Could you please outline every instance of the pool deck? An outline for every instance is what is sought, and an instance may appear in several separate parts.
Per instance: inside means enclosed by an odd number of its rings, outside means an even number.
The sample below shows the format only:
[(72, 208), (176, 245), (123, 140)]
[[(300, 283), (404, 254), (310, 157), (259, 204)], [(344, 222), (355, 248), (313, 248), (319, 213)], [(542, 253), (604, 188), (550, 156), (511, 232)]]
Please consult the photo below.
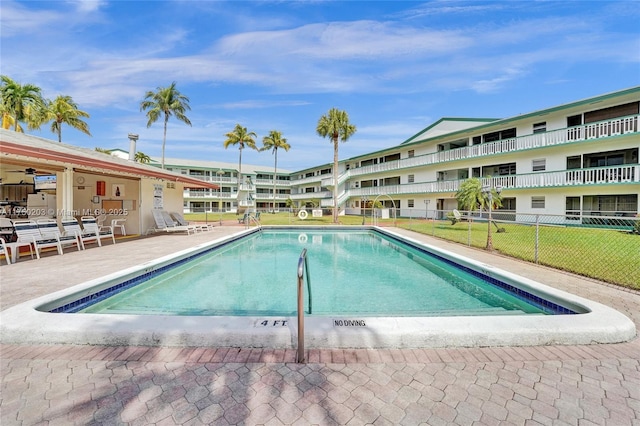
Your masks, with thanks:
[[(312, 349), (307, 351), (308, 364), (295, 364), (295, 351), (242, 348), (170, 348), (0, 344), (0, 425), (62, 424), (266, 424), (343, 424), (410, 425), (467, 424), (640, 425), (640, 338), (626, 343), (571, 346), (476, 348), (358, 350)], [(0, 266), (0, 310), (34, 298), (225, 235), (240, 231), (240, 226), (222, 226), (210, 232), (193, 235), (167, 234), (119, 240), (117, 244), (93, 247), (83, 252), (67, 249), (64, 256), (47, 255), (38, 261), (23, 257), (16, 265)], [(394, 231), (606, 305), (626, 314), (640, 329), (640, 292), (632, 291), (401, 230)]]

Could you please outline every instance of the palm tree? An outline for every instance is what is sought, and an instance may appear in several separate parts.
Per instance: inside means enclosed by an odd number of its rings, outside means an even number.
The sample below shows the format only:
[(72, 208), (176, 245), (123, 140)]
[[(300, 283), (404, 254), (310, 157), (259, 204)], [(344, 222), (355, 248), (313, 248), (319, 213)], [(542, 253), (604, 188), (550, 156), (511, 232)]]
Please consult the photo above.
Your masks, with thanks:
[(332, 174), (334, 183), (333, 194), (333, 222), (338, 224), (338, 204), (337, 199), (338, 183), (338, 141), (346, 142), (356, 131), (356, 126), (349, 123), (349, 118), (347, 112), (332, 108), (327, 115), (323, 115), (318, 122), (316, 131), (322, 137), (329, 137), (334, 145), (334, 157)]
[[(483, 186), (480, 178), (471, 178), (464, 181), (460, 186), (456, 194), (458, 205), (461, 209), (473, 211), (479, 208), (480, 210), (485, 209), (489, 210), (490, 204), (492, 210), (502, 206), (502, 198), (499, 192), (493, 186), (489, 189), (490, 193), (483, 191)], [(493, 247), (491, 229), (491, 218), (488, 219), (487, 243), (486, 248), (491, 251)], [(491, 176), (486, 177), (491, 181)]]
[(273, 206), (274, 213), (276, 209), (276, 189), (277, 167), (277, 157), (278, 149), (281, 148), (288, 152), (289, 149), (291, 148), (287, 141), (287, 139), (282, 137), (282, 132), (275, 130), (271, 130), (268, 136), (263, 137), (263, 148), (260, 150), (267, 150), (271, 149), (275, 159), (274, 162), (274, 170), (273, 195), (274, 199)]
[(479, 208), (482, 210), (486, 203), (486, 200), (482, 193), (482, 184), (479, 178), (470, 178), (461, 183), (459, 188), (455, 196), (458, 202), (458, 206), (461, 210), (474, 211)]
[(224, 148), (226, 149), (232, 145), (239, 145), (239, 153), (238, 184), (241, 184), (242, 174), (241, 167), (242, 151), (246, 146), (255, 150), (257, 150), (255, 139), (257, 136), (255, 132), (248, 132), (246, 127), (242, 127), (240, 124), (236, 124), (234, 130), (225, 134), (227, 138), (224, 142)]
[[(16, 123), (16, 121), (12, 115), (7, 111), (3, 110), (2, 113), (2, 129), (3, 129), (7, 130), (13, 128)], [(21, 133), (25, 133), (22, 127), (18, 124), (14, 130)]]
[(8, 115), (13, 119), (7, 121), (13, 121), (14, 131), (19, 131), (19, 122), (26, 122), (30, 128), (39, 128), (37, 121), (31, 120), (32, 115), (36, 113), (44, 103), (41, 93), (41, 89), (35, 85), (29, 84), (22, 85), (7, 76), (2, 75), (0, 89), (1, 101), (3, 112), (3, 122), (5, 121), (4, 114)]
[(151, 161), (151, 157), (150, 157), (142, 152), (139, 151), (135, 153), (134, 161), (143, 164), (149, 164)]
[(176, 82), (174, 82), (167, 88), (157, 87), (156, 92), (148, 91), (145, 95), (145, 97), (140, 106), (141, 111), (147, 110), (147, 118), (148, 116), (147, 129), (163, 115), (164, 117), (164, 128), (162, 148), (162, 155), (161, 168), (164, 169), (165, 151), (167, 124), (170, 116), (173, 115), (178, 119), (191, 127), (191, 123), (185, 114), (185, 111), (190, 110), (189, 101), (188, 97), (181, 94), (176, 88)]
[(95, 147), (94, 149), (97, 153), (98, 152), (106, 154), (111, 155), (111, 150), (104, 148), (99, 147)]
[(51, 132), (58, 134), (58, 141), (62, 142), (61, 138), (62, 124), (65, 123), (74, 128), (90, 136), (89, 125), (80, 117), (91, 117), (88, 113), (78, 109), (77, 105), (70, 96), (58, 95), (53, 102), (49, 101), (45, 102), (43, 118), (44, 122), (52, 121), (51, 128)]

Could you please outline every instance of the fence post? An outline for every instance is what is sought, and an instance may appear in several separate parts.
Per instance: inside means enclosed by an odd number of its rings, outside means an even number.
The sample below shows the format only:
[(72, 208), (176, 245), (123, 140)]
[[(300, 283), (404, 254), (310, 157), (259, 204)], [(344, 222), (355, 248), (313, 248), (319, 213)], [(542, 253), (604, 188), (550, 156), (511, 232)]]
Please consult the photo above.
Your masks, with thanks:
[(471, 216), (472, 211), (467, 211), (466, 214), (467, 214), (468, 232), (468, 240), (467, 244), (470, 248), (471, 246), (471, 228), (472, 230), (471, 221), (472, 223)]
[(534, 261), (537, 265), (538, 263), (539, 243), (539, 214), (536, 214), (536, 224), (535, 239), (534, 252), (535, 250), (534, 257)]
[(436, 210), (434, 210), (434, 214), (431, 224), (432, 222), (432, 236), (436, 237), (435, 236), (436, 220), (436, 218), (438, 215), (438, 211)]

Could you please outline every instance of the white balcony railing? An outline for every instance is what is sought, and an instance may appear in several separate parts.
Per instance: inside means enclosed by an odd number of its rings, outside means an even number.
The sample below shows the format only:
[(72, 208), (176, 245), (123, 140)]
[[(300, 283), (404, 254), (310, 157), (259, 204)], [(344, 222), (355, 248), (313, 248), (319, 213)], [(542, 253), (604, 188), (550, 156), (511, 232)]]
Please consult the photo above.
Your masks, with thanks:
[[(483, 184), (495, 186), (499, 185), (506, 189), (521, 189), (542, 187), (579, 186), (601, 184), (627, 184), (640, 182), (640, 164), (557, 171), (517, 175), (499, 176), (481, 179)], [(371, 197), (384, 194), (393, 195), (456, 192), (464, 180), (453, 180), (449, 181), (441, 181), (352, 189), (346, 191), (349, 197)]]
[(184, 192), (184, 198), (236, 198), (238, 194), (237, 192), (221, 192), (221, 193), (214, 191), (208, 192), (204, 192), (188, 191), (188, 190)]
[[(542, 172), (526, 174), (502, 176), (497, 176), (490, 178), (482, 178), (483, 184), (499, 185), (506, 189), (518, 189), (567, 186), (576, 186), (600, 184), (624, 184), (640, 182), (640, 165), (636, 164), (623, 165), (604, 167)], [(433, 193), (456, 192), (463, 180), (448, 180), (417, 183), (347, 189), (339, 195), (338, 204), (342, 205), (348, 199), (354, 197), (374, 197), (378, 195), (403, 195)], [(276, 194), (276, 200), (283, 200), (290, 199), (297, 200), (321, 199), (322, 206), (332, 206), (333, 191), (316, 192), (293, 194)], [(185, 197), (189, 198), (228, 199), (237, 197), (239, 193), (219, 193), (213, 191), (209, 193), (185, 191)], [(258, 193), (254, 196), (261, 201), (274, 199), (272, 194)], [(256, 200), (244, 201), (239, 201), (241, 206), (253, 206)]]
[[(603, 138), (639, 132), (639, 115), (634, 115), (604, 121), (528, 135), (487, 143), (465, 147), (351, 169), (341, 173), (337, 180), (339, 186), (352, 177), (363, 175), (423, 166), (440, 163), (556, 145)], [(535, 173), (526, 178), (519, 174), (519, 182), (528, 187), (535, 186), (537, 181), (543, 180), (546, 187), (548, 181), (566, 182), (557, 185), (572, 185), (574, 181), (602, 183), (609, 182), (611, 174), (605, 176), (590, 169), (594, 174), (592, 178), (587, 175), (572, 179), (563, 179), (555, 175), (546, 177), (548, 173)], [(322, 187), (333, 187), (333, 174), (323, 174), (290, 181), (276, 181), (276, 185), (296, 187), (306, 184), (320, 182)], [(402, 188), (398, 194), (417, 192), (405, 190), (413, 186), (433, 188), (434, 183), (422, 184), (395, 185), (382, 187), (349, 189), (347, 193), (360, 196), (378, 193), (381, 189)], [(222, 193), (221, 197), (213, 191), (209, 194), (185, 192), (185, 197), (198, 198), (236, 198), (238, 193)], [(330, 190), (317, 193), (290, 194), (291, 199), (327, 198), (332, 196)], [(207, 177), (193, 176), (209, 182), (233, 184), (237, 184), (237, 177)], [(620, 179), (630, 179), (637, 182), (638, 172), (631, 176), (628, 171), (620, 171)], [(255, 184), (241, 183), (240, 191), (255, 192)], [(451, 191), (446, 184), (441, 182), (436, 185), (438, 189), (428, 192), (442, 192)], [(273, 186), (273, 179), (262, 179), (257, 182), (262, 186)], [(507, 181), (507, 188), (510, 178), (497, 178)]]
[(421, 166), (452, 161), (542, 147), (575, 142), (582, 140), (596, 139), (639, 132), (638, 120), (640, 116), (636, 115), (555, 130), (487, 143), (438, 152), (404, 159), (352, 169), (348, 171), (351, 177), (361, 175)]
[[(274, 181), (273, 179), (255, 179), (254, 181), (257, 186), (269, 186), (273, 187)], [(289, 180), (285, 180), (277, 179), (276, 182), (276, 186), (290, 186), (291, 181)]]
[(324, 174), (322, 175), (316, 175), (299, 179), (297, 179), (290, 181), (292, 186), (293, 185), (297, 186), (306, 184), (319, 182), (323, 180), (326, 176), (331, 176), (331, 175)]
[[(255, 193), (255, 198), (260, 201), (269, 200), (274, 200), (274, 196), (272, 194), (266, 193), (257, 193), (256, 195)], [(289, 198), (291, 196), (288, 194), (276, 194), (275, 199), (278, 200), (285, 200)]]

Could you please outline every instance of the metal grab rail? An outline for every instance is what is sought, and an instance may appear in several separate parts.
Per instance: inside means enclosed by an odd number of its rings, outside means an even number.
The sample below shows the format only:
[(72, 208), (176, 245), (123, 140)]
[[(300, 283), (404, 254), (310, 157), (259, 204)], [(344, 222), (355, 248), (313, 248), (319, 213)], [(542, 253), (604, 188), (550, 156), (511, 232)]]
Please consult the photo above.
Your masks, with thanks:
[(305, 353), (304, 346), (304, 290), (303, 286), (305, 277), (306, 277), (307, 285), (309, 312), (307, 313), (312, 314), (312, 300), (311, 289), (307, 256), (307, 249), (305, 248), (301, 253), (298, 261), (297, 278), (297, 308), (298, 338), (297, 363), (304, 363), (306, 362), (304, 354)]
[(253, 215), (249, 214), (246, 218), (245, 223), (245, 229), (248, 229), (250, 226), (252, 221), (255, 223), (257, 227), (261, 229), (262, 227), (261, 222)]

